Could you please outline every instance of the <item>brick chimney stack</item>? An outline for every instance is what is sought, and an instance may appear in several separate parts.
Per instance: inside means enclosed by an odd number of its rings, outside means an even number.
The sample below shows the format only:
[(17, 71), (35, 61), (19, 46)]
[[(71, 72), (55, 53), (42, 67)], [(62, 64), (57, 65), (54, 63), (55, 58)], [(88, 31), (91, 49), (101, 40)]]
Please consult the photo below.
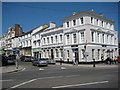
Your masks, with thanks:
[(15, 24), (15, 29), (14, 27), (15, 32), (15, 36), (19, 36), (22, 35), (22, 29), (19, 24)]

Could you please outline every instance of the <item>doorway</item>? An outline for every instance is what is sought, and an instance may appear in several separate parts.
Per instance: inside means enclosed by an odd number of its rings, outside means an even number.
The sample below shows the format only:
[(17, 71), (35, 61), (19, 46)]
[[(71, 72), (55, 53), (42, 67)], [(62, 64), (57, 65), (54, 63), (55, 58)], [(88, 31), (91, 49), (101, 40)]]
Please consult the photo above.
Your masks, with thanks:
[(53, 49), (51, 49), (51, 59), (54, 59)]

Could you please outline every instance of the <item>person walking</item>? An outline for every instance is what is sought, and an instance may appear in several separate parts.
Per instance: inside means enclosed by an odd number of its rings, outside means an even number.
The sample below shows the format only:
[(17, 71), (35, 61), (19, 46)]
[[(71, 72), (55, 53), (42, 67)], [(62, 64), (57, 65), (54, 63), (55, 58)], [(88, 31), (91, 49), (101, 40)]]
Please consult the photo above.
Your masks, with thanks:
[(20, 57), (17, 53), (16, 60), (16, 69), (18, 69), (19, 65), (18, 60), (19, 62)]

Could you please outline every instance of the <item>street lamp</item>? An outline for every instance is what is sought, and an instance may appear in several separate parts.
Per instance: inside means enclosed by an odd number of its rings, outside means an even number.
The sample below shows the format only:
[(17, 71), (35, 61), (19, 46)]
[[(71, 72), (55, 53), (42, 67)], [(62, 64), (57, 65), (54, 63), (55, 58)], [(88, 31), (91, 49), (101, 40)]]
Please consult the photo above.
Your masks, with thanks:
[(87, 54), (86, 50), (87, 44), (87, 39), (86, 42), (84, 46), (84, 55), (86, 62), (87, 65)]

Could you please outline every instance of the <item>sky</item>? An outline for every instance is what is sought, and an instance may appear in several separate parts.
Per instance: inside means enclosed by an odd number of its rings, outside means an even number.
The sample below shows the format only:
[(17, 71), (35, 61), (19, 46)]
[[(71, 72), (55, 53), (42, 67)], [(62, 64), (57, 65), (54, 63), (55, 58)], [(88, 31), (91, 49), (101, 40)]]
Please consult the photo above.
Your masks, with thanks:
[(82, 11), (91, 10), (93, 9), (97, 15), (98, 14), (103, 13), (105, 17), (115, 21), (115, 27), (114, 25), (116, 32), (118, 29), (118, 3), (116, 2), (2, 2), (2, 34), (6, 34), (9, 27), (13, 27), (14, 29), (14, 24), (20, 24), (24, 32), (30, 31), (31, 30), (39, 26), (44, 24), (48, 24), (49, 26), (50, 21), (52, 21), (56, 22), (57, 26), (63, 25), (62, 24), (61, 18), (62, 19), (66, 17), (71, 16), (73, 12), (77, 12), (78, 13)]

